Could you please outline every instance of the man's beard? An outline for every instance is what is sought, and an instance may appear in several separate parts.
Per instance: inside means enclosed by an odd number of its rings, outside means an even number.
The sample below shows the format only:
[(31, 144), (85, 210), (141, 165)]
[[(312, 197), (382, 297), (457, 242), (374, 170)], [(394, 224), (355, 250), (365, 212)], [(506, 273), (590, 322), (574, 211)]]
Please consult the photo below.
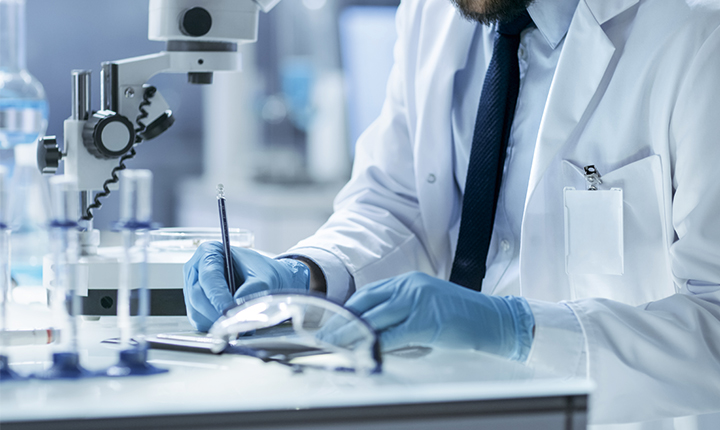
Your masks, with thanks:
[(497, 22), (507, 22), (520, 15), (534, 0), (451, 0), (455, 5), (463, 17), (471, 21), (476, 21), (482, 24), (491, 24)]

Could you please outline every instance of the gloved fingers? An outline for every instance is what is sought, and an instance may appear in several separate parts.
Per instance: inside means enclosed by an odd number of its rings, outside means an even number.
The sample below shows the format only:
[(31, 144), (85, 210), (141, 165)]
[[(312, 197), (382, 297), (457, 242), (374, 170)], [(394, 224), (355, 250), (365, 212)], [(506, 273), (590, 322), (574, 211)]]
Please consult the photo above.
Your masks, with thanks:
[(235, 299), (239, 299), (247, 296), (269, 290), (268, 283), (258, 278), (248, 278), (238, 289), (235, 294)]
[(183, 269), (184, 281), (183, 292), (187, 315), (190, 321), (197, 330), (202, 331), (207, 331), (212, 324), (209, 320), (193, 307), (191, 297), (191, 290), (194, 288), (199, 289), (198, 280), (197, 264), (205, 253), (204, 249), (198, 248), (189, 261), (184, 264)]
[(208, 332), (212, 325), (213, 325), (213, 321), (210, 320), (193, 308), (186, 303), (187, 314), (190, 321), (197, 330), (203, 332)]
[(300, 290), (307, 291), (309, 286), (309, 270), (308, 266), (301, 262), (293, 259), (280, 259), (278, 260), (267, 257), (254, 250), (241, 248), (233, 248), (234, 263), (239, 280), (238, 285), (253, 278), (259, 278), (263, 280), (267, 286), (266, 290)]
[(184, 274), (184, 287), (186, 288), (198, 282), (198, 275), (197, 268), (193, 266), (188, 267), (187, 265), (183, 268)]
[[(194, 266), (188, 266), (189, 263), (185, 265), (183, 270), (184, 274), (184, 278), (183, 293), (186, 306), (187, 310), (191, 308), (190, 303), (190, 290), (193, 285), (197, 284), (198, 280), (197, 271)], [(188, 317), (190, 314), (188, 311)]]
[[(232, 301), (224, 279), (224, 267), (220, 268), (220, 279), (216, 276), (218, 255), (222, 258), (222, 248), (219, 243), (209, 242), (201, 244), (191, 258), (183, 267), (184, 282), (183, 290), (188, 318), (198, 330), (207, 331), (216, 319), (221, 315), (221, 311)], [(225, 262), (221, 259), (220, 266)]]
[(394, 290), (392, 287), (392, 277), (391, 279), (381, 281), (368, 285), (357, 291), (349, 298), (345, 305), (345, 307), (358, 315), (361, 315), (367, 311), (389, 300), (393, 296)]
[(345, 326), (352, 323), (346, 317), (340, 314), (335, 314), (330, 318), (322, 324), (322, 326), (315, 335), (318, 339), (330, 343), (335, 343), (335, 333), (340, 330)]
[(225, 277), (224, 259), (222, 255), (216, 252), (212, 252), (204, 255), (198, 263), (198, 282), (201, 288), (208, 300), (219, 314), (234, 302), (231, 295)]
[[(197, 284), (197, 272), (194, 267), (190, 266), (189, 268), (187, 264), (184, 268), (184, 279), (183, 292), (184, 300), (186, 308), (186, 313), (191, 323), (199, 330), (198, 326), (198, 322), (196, 322), (196, 318), (201, 315), (194, 310), (191, 303), (190, 295), (190, 291), (193, 285)], [(207, 318), (202, 317), (203, 321)]]
[(410, 306), (405, 303), (399, 303), (391, 300), (380, 304), (360, 315), (371, 327), (378, 331), (382, 331), (402, 323), (410, 316)]
[(227, 290), (227, 283), (225, 277), (225, 259), (223, 254), (219, 252), (208, 252), (201, 256), (197, 264), (200, 282), (201, 284), (214, 285), (218, 285), (223, 284)]
[(186, 298), (186, 302), (189, 301), (189, 305), (186, 306), (194, 311), (190, 317), (192, 321), (198, 314), (203, 316), (205, 319), (213, 322), (221, 316), (221, 310), (219, 310), (213, 305), (203, 289), (197, 284), (189, 288), (189, 294)]
[(236, 247), (232, 247), (231, 250), (233, 255), (234, 265), (236, 271), (240, 277), (245, 278), (252, 276), (253, 272), (263, 267), (268, 265), (268, 261), (274, 261), (251, 249)]
[(351, 321), (342, 315), (336, 314), (323, 323), (322, 327), (315, 333), (315, 337), (324, 342), (341, 346), (348, 345), (357, 340), (361, 329), (358, 326), (359, 323), (355, 320)]
[(189, 303), (189, 290), (192, 286), (198, 282), (198, 278), (197, 265), (200, 259), (204, 255), (204, 251), (198, 248), (189, 261), (184, 264), (183, 269), (183, 276), (184, 282), (183, 289), (186, 305)]
[[(237, 277), (238, 290), (235, 297), (238, 298), (263, 291), (275, 289), (281, 285), (277, 271), (276, 265), (281, 264), (276, 261), (250, 249), (233, 247), (233, 253), (235, 266)], [(264, 283), (264, 287), (257, 285), (257, 282)], [(244, 291), (240, 291), (244, 288)]]
[(189, 261), (185, 263), (184, 268), (185, 275), (189, 269), (193, 267), (197, 267), (198, 263), (202, 257), (209, 253), (217, 252), (218, 250), (222, 251), (221, 245), (217, 242), (207, 242), (200, 244)]
[(348, 347), (368, 336), (368, 328), (363, 324), (357, 321), (349, 321), (344, 318), (344, 323), (331, 331), (325, 329), (325, 327), (316, 333), (316, 337), (320, 340), (339, 347)]
[(404, 324), (394, 327), (392, 327), (380, 333), (380, 344), (382, 351), (391, 351), (406, 346), (414, 342), (407, 336), (410, 332)]

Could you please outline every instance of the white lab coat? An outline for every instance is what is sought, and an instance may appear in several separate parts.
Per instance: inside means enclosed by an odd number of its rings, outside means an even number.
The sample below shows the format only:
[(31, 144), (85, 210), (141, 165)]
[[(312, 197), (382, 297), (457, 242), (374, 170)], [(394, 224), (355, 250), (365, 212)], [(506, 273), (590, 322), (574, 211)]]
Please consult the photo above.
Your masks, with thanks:
[[(568, 301), (580, 324), (580, 338), (552, 327), (552, 314), (536, 316), (536, 336), (530, 361), (568, 375), (587, 374), (599, 384), (592, 403), (593, 422), (629, 422), (720, 411), (720, 167), (720, 15), (718, 1), (668, 0), (581, 0), (566, 37), (543, 116), (533, 160), (521, 234), (520, 281), (523, 297), (550, 302)], [(397, 11), (399, 38), (382, 114), (359, 140), (352, 179), (337, 198), (335, 214), (316, 235), (300, 243), (298, 249), (320, 248), (333, 253), (351, 274), (358, 288), (369, 282), (415, 269), (448, 279), (459, 227), (461, 196), (454, 177), (451, 113), (454, 74), (465, 65), (475, 30), (484, 32), (485, 46), (492, 46), (492, 31), (461, 19), (449, 0), (406, 0)], [(624, 273), (620, 275), (567, 275), (565, 268), (563, 187), (585, 188), (582, 165), (595, 164), (607, 188), (620, 187), (624, 194)]]

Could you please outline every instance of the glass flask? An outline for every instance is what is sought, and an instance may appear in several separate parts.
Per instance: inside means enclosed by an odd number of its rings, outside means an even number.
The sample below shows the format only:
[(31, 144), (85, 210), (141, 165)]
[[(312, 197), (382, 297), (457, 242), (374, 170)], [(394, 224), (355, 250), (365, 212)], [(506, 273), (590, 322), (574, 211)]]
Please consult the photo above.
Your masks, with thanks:
[(25, 0), (0, 0), (0, 148), (12, 148), (19, 144), (34, 143), (44, 133), (47, 126), (48, 110), (48, 105), (43, 87), (26, 69), (25, 33)]
[(42, 285), (42, 257), (48, 247), (48, 240), (44, 227), (48, 219), (48, 198), (47, 184), (38, 171), (35, 159), (35, 142), (45, 133), (48, 117), (48, 106), (43, 85), (26, 70), (25, 9), (25, 0), (0, 0), (0, 164), (5, 165), (11, 178), (10, 204), (12, 211), (10, 226), (13, 231), (12, 239), (12, 277), (14, 282), (21, 285)]

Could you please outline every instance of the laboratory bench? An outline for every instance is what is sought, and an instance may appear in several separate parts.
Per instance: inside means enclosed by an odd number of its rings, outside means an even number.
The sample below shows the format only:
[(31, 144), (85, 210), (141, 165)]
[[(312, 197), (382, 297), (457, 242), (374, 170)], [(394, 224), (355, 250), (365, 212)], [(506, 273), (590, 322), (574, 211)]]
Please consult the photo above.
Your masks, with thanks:
[[(586, 427), (588, 402), (591, 383), (585, 380), (556, 379), (526, 366), (477, 352), (420, 349), (385, 355), (381, 374), (362, 376), (350, 373), (311, 369), (298, 372), (289, 366), (240, 355), (218, 355), (151, 349), (148, 360), (155, 366), (169, 369), (168, 373), (149, 376), (109, 377), (47, 381), (33, 379), (0, 383), (0, 425), (1, 429), (164, 429), (430, 429), (578, 429)], [(101, 342), (118, 336), (114, 317), (103, 317), (96, 321), (84, 321), (80, 328), (81, 363), (89, 370), (98, 370), (115, 364), (118, 346)], [(22, 375), (45, 369), (51, 361), (52, 345), (8, 347), (11, 368)], [(8, 314), (13, 328), (46, 328), (51, 320), (49, 313), (41, 304), (14, 304)], [(192, 330), (185, 317), (150, 317), (149, 334)]]

